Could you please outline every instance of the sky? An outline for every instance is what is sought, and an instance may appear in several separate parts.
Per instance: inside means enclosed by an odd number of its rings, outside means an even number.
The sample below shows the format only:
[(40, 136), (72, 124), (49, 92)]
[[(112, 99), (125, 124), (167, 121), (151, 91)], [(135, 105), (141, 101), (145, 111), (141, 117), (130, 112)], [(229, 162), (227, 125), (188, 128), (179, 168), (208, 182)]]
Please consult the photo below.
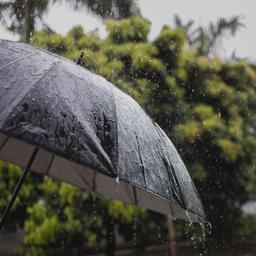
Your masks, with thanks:
[[(256, 61), (256, 32), (255, 28), (256, 24), (256, 17), (255, 13), (256, 7), (256, 0), (168, 0), (136, 0), (139, 6), (143, 17), (148, 18), (151, 22), (151, 29), (150, 38), (151, 40), (157, 36), (164, 24), (172, 26), (174, 14), (178, 14), (184, 21), (194, 20), (196, 25), (206, 25), (211, 21), (216, 22), (218, 18), (222, 17), (229, 18), (234, 15), (240, 15), (246, 28), (241, 28), (235, 37), (228, 37), (224, 40), (223, 45), (219, 50), (220, 55), (225, 58), (230, 56), (235, 51), (236, 55), (242, 58), (246, 58), (252, 61)], [(57, 32), (63, 34), (63, 35), (75, 25), (82, 25), (87, 32), (98, 28), (99, 35), (103, 37), (106, 35), (104, 24), (102, 20), (92, 15), (85, 10), (73, 11), (71, 7), (63, 1), (59, 3), (50, 6), (47, 14), (43, 18), (45, 23)], [(0, 25), (0, 38), (4, 39), (17, 40), (18, 37), (9, 33)]]

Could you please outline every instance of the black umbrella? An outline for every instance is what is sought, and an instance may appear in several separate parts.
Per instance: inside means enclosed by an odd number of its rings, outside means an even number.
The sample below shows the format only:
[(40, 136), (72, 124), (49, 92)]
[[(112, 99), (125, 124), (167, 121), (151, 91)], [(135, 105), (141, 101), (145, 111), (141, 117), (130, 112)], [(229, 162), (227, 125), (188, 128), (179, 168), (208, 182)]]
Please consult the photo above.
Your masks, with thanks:
[(204, 222), (205, 216), (200, 199), (188, 172), (172, 143), (162, 129), (150, 119), (139, 105), (129, 96), (122, 92), (103, 78), (66, 59), (23, 43), (4, 41), (0, 41), (0, 159), (25, 167), (24, 173), (17, 187), (11, 202), (6, 212), (8, 212), (29, 170), (87, 189), (95, 191), (103, 195), (173, 216), (197, 222)]

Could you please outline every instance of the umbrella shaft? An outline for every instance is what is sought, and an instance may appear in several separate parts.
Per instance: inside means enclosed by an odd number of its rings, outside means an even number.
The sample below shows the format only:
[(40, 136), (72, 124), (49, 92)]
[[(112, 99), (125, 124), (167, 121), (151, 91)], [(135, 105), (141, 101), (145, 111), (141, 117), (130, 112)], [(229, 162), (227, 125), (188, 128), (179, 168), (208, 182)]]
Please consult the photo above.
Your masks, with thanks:
[(30, 169), (37, 154), (39, 149), (36, 147), (33, 152), (26, 167), (23, 172), (18, 182), (12, 195), (11, 199), (8, 204), (3, 214), (2, 218), (0, 222), (0, 232), (2, 228), (5, 220), (9, 213), (13, 205), (20, 190)]

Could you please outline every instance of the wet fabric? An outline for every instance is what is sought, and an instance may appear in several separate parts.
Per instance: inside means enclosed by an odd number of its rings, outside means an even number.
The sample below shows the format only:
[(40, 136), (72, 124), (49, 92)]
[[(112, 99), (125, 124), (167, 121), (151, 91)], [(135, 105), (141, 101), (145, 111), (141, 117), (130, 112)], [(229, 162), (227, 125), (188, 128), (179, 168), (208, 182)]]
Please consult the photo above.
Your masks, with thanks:
[[(177, 217), (192, 219), (199, 222), (203, 222), (205, 217), (201, 201), (188, 172), (178, 153), (170, 140), (161, 128), (153, 122), (140, 106), (129, 96), (101, 77), (66, 59), (23, 43), (4, 41), (0, 41), (0, 159), (11, 161), (23, 166), (26, 158), (26, 151), (29, 158), (30, 145), (40, 146), (41, 152), (32, 170), (81, 187), (94, 190), (104, 195), (121, 199), (128, 202)], [(150, 198), (158, 203), (148, 203)], [(118, 183), (119, 191), (115, 190)]]

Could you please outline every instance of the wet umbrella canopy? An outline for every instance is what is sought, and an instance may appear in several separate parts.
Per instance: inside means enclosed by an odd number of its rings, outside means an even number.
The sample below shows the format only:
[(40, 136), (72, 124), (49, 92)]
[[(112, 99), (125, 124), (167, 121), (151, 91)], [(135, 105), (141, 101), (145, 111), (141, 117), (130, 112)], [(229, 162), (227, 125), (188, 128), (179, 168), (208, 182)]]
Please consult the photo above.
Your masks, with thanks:
[(204, 223), (205, 216), (200, 199), (188, 172), (172, 143), (163, 130), (152, 121), (138, 104), (129, 96), (122, 92), (103, 78), (98, 76), (68, 60), (26, 44), (4, 41), (0, 41), (0, 159), (14, 163), (36, 172), (77, 186), (81, 188), (92, 190), (108, 197), (120, 199), (126, 202), (130, 203), (176, 217)]

